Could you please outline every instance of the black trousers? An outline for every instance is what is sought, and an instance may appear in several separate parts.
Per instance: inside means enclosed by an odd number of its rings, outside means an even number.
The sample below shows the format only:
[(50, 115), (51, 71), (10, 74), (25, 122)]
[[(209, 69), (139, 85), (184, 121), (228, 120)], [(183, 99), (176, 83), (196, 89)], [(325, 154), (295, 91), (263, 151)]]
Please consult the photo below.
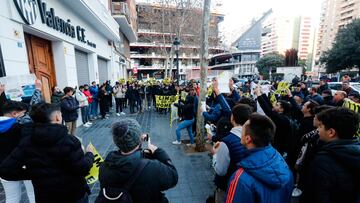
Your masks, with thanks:
[(123, 99), (121, 98), (115, 98), (116, 108), (116, 113), (119, 113), (119, 108), (121, 113), (122, 111), (123, 113)]

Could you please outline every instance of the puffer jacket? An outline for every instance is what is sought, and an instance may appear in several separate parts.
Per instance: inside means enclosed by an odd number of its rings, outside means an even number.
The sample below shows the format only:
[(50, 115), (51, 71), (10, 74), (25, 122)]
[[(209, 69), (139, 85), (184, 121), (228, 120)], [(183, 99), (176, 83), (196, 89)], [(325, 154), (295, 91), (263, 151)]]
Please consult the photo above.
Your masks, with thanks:
[(0, 177), (9, 180), (32, 180), (34, 188), (36, 203), (47, 203), (51, 202), (56, 203), (72, 203), (84, 197), (85, 194), (90, 192), (86, 182), (85, 178), (93, 164), (93, 155), (89, 152), (84, 155), (80, 142), (76, 137), (69, 135), (65, 126), (58, 124), (25, 124), (21, 130), (22, 138), (19, 144), (15, 149), (0, 165)]
[(325, 143), (320, 141), (312, 158), (304, 176), (305, 182), (303, 194), (301, 197), (301, 202), (312, 203), (331, 203), (354, 202), (360, 202), (360, 177), (359, 173), (360, 169), (360, 143), (358, 138), (353, 140), (338, 140)]
[(83, 92), (79, 91), (77, 91), (75, 95), (76, 100), (78, 101), (80, 106), (83, 107), (83, 106), (87, 106), (89, 105), (88, 100), (86, 96)]
[[(159, 203), (168, 202), (163, 192), (164, 191), (175, 186), (178, 180), (178, 174), (169, 157), (164, 150), (158, 148), (151, 157), (151, 159), (136, 179), (130, 191), (134, 203)], [(101, 188), (111, 187), (118, 188), (123, 186), (129, 179), (129, 177), (143, 158), (140, 150), (126, 156), (122, 155), (120, 151), (113, 151), (109, 153), (104, 162), (100, 167), (99, 178)]]
[(63, 120), (66, 122), (72, 122), (77, 120), (78, 116), (79, 103), (74, 97), (70, 96), (63, 98), (63, 100), (61, 102), (61, 109)]
[(232, 176), (229, 183), (226, 202), (243, 203), (290, 203), (293, 186), (293, 176), (282, 156), (271, 146), (268, 146), (263, 148), (256, 148), (246, 151), (245, 155), (238, 165), (240, 167)]

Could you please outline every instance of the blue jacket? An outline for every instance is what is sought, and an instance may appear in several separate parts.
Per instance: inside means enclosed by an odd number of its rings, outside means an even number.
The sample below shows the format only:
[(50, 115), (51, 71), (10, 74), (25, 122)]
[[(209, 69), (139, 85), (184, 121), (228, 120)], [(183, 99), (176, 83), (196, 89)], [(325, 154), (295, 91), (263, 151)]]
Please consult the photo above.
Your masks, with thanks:
[(89, 89), (91, 94), (93, 97), (93, 99), (97, 99), (98, 97), (98, 87), (97, 86), (93, 87), (95, 86), (91, 86)]
[(211, 108), (209, 112), (203, 112), (203, 117), (204, 115), (205, 120), (215, 123), (220, 119), (221, 115), (221, 108), (220, 104), (216, 104), (213, 108)]
[(317, 102), (318, 104), (323, 105), (324, 104), (324, 100), (323, 97), (318, 94), (317, 94), (313, 96), (311, 95), (309, 95), (306, 99), (306, 101), (309, 101), (311, 99)]
[[(227, 202), (246, 203), (258, 202), (261, 203), (289, 203), (291, 200), (291, 196), (293, 188), (293, 176), (286, 163), (279, 153), (270, 145), (263, 148), (257, 148), (245, 151), (246, 155), (238, 164), (240, 168), (231, 177), (227, 194)], [(240, 173), (243, 168), (243, 174)]]
[(222, 115), (226, 117), (230, 118), (232, 113), (231, 110), (231, 108), (225, 98), (222, 94), (221, 94), (217, 96), (217, 100), (221, 107)]

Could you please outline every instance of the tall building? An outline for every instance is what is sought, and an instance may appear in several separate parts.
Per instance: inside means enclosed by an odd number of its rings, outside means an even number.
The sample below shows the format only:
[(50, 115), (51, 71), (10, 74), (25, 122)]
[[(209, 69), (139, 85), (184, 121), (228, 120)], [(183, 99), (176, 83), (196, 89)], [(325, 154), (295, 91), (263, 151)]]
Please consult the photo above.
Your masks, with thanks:
[(324, 0), (322, 6), (318, 39), (318, 45), (316, 55), (316, 57), (318, 60), (323, 53), (331, 48), (334, 41), (337, 33), (340, 28), (342, 28), (353, 20), (360, 17), (360, 0)]
[(263, 28), (261, 44), (261, 56), (268, 53), (277, 52), (284, 55), (286, 50), (294, 48), (294, 49), (298, 50), (298, 56), (300, 60), (306, 60), (308, 68), (310, 69), (312, 65), (314, 48), (315, 29), (312, 25), (312, 21), (311, 17), (303, 16), (292, 17), (290, 16), (283, 16), (274, 14), (266, 20), (263, 24)]
[[(157, 4), (143, 3), (137, 3), (137, 10), (138, 41), (130, 44), (131, 48), (131, 53), (132, 69), (128, 69), (129, 74), (140, 79), (150, 77), (161, 78), (165, 78), (165, 67), (172, 68), (172, 77), (176, 76), (177, 72), (176, 67), (176, 60), (175, 47), (173, 43), (176, 37), (180, 37), (180, 47), (178, 52), (179, 60), (179, 69), (180, 79), (186, 79), (200, 77), (200, 38), (202, 19), (201, 7), (184, 8), (173, 6), (165, 6)], [(223, 19), (223, 15), (218, 13), (212, 12), (210, 22), (209, 51), (210, 55), (222, 52), (222, 48), (219, 46), (220, 42), (218, 25)], [(185, 19), (185, 21), (179, 21), (179, 19)]]
[[(1, 26), (0, 33), (0, 76), (13, 76), (34, 73), (42, 82), (45, 101), (50, 102), (51, 90), (55, 85), (61, 88), (68, 86), (73, 87), (90, 83), (94, 81), (102, 83), (110, 79), (113, 83), (121, 77), (126, 77), (126, 70), (130, 63), (130, 56), (126, 57), (126, 52), (129, 52), (128, 41), (132, 42), (137, 39), (131, 33), (130, 28), (123, 25), (121, 20), (130, 10), (116, 13), (116, 9), (112, 12), (113, 5), (121, 1), (94, 0), (90, 1), (56, 0), (17, 0), (13, 1), (4, 1), (0, 9), (0, 22)], [(115, 14), (115, 19), (111, 16)]]

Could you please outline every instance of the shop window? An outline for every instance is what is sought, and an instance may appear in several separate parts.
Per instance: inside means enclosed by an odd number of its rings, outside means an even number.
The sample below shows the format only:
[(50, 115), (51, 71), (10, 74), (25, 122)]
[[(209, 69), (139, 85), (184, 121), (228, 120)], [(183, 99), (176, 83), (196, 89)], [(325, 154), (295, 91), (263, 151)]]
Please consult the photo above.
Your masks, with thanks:
[(1, 46), (0, 47), (0, 77), (2, 77), (6, 76), (4, 64), (2, 53)]

